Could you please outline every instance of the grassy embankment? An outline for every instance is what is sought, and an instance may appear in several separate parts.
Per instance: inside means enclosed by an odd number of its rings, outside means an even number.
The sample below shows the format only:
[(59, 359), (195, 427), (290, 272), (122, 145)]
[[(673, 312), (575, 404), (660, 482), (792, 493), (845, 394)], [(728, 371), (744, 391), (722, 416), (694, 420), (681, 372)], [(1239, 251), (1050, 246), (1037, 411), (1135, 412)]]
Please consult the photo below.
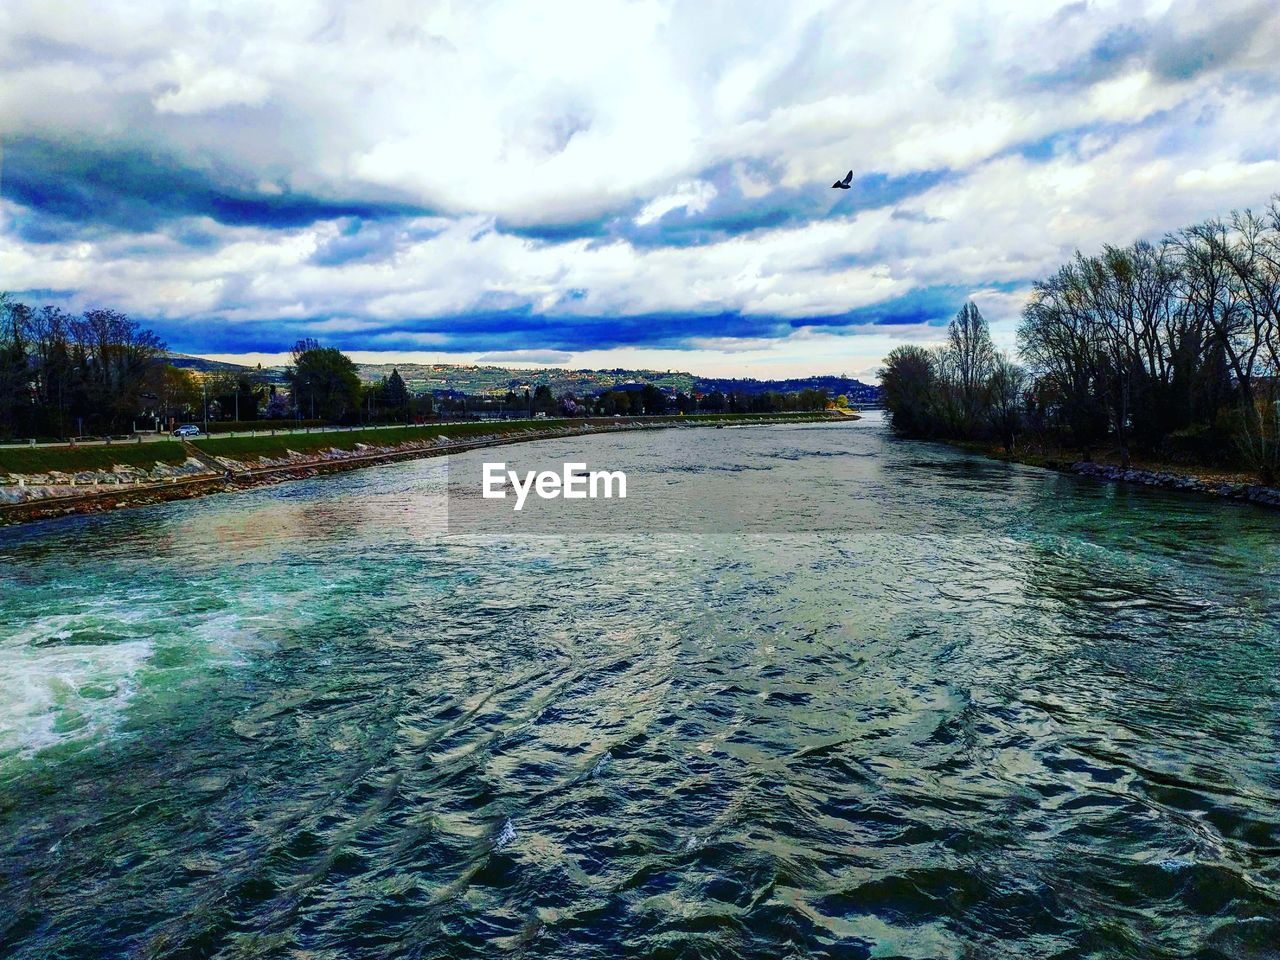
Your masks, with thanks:
[(296, 433), (242, 437), (213, 437), (193, 441), (205, 453), (240, 460), (252, 460), (265, 457), (284, 458), (290, 450), (305, 455), (333, 449), (351, 451), (359, 444), (376, 447), (389, 447), (414, 441), (432, 440), (439, 436), (457, 439), (500, 433), (515, 433), (559, 427), (574, 422), (566, 420), (546, 420), (535, 423), (473, 422), (448, 424), (432, 423), (426, 425), (307, 433)]
[(187, 453), (179, 441), (159, 441), (151, 443), (120, 443), (99, 446), (53, 447), (0, 447), (0, 474), (10, 473), (29, 474), (56, 472), (71, 473), (82, 471), (109, 470), (118, 465), (149, 469), (159, 463), (177, 465), (186, 461)]
[[(782, 414), (698, 414), (681, 417), (633, 419), (629, 418), (552, 419), (533, 421), (496, 421), (429, 424), (414, 426), (234, 437), (211, 436), (194, 441), (204, 453), (240, 460), (286, 457), (290, 450), (304, 455), (332, 449), (351, 451), (358, 444), (383, 448), (418, 440), (432, 440), (439, 436), (459, 439), (498, 434), (515, 434), (591, 424), (600, 427), (616, 427), (632, 423), (651, 425), (663, 423), (726, 421), (750, 421), (762, 417), (798, 422), (832, 419), (829, 413), (786, 413)], [(179, 441), (165, 441), (70, 447), (0, 447), (0, 473), (30, 474), (106, 470), (118, 465), (149, 469), (158, 463), (183, 464), (188, 455)]]
[(826, 413), (785, 413), (781, 414), (702, 414), (656, 418), (567, 418), (530, 421), (492, 421), (453, 423), (436, 423), (414, 426), (344, 431), (223, 438), (213, 437), (194, 441), (206, 453), (245, 461), (263, 458), (284, 458), (290, 450), (304, 455), (332, 449), (351, 451), (358, 444), (377, 447), (388, 447), (419, 440), (432, 440), (440, 436), (461, 440), (481, 436), (528, 433), (565, 428), (574, 428), (589, 424), (596, 427), (613, 428), (633, 424), (652, 426), (660, 424), (699, 423), (740, 420), (748, 422), (758, 417), (800, 422), (832, 419)]

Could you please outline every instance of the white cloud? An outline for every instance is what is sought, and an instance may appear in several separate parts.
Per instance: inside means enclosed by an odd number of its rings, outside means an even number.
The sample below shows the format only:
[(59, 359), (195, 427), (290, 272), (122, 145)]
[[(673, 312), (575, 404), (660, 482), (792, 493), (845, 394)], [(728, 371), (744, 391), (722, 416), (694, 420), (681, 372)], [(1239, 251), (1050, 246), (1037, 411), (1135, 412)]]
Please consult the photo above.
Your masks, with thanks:
[(674, 191), (648, 202), (634, 219), (634, 224), (643, 226), (658, 221), (669, 212), (683, 208), (687, 217), (704, 212), (717, 195), (717, 191), (714, 185), (703, 180), (679, 184)]
[(495, 351), (486, 353), (476, 357), (475, 361), (479, 363), (530, 365), (551, 366), (549, 365), (564, 366), (572, 360), (573, 355), (569, 352), (549, 350), (517, 350), (513, 351)]
[(181, 71), (185, 76), (177, 82), (176, 88), (157, 94), (152, 101), (158, 113), (195, 114), (237, 105), (258, 106), (266, 100), (270, 91), (269, 85), (260, 78), (223, 68), (201, 69), (189, 65)]
[[(130, 234), (104, 230), (38, 243), (15, 225), (32, 213), (11, 199), (5, 205), (6, 285), (15, 289), (70, 291), (73, 304), (109, 303), (178, 328), (222, 320), (254, 328), (337, 333), (407, 331), (426, 348), (444, 344), (451, 316), (503, 310), (582, 318), (667, 312), (777, 317), (788, 324), (878, 305), (937, 286), (975, 294), (1007, 335), (1026, 286), (1075, 250), (1152, 235), (1237, 205), (1261, 203), (1280, 183), (1280, 34), (1266, 7), (1174, 0), (1094, 2), (1081, 11), (1002, 0), (976, 10), (912, 0), (889, 10), (872, 2), (724, 3), (600, 0), (547, 4), (507, 0), (457, 5), (385, 0), (356, 7), (334, 0), (266, 4), (100, 3), (91, 18), (65, 0), (0, 6), (0, 132), (6, 139), (123, 144), (252, 185), (260, 198), (394, 199), (439, 212), (387, 233), (369, 255), (324, 265), (315, 254), (344, 235), (338, 219), (276, 229), (224, 225), (193, 215)], [(941, 170), (946, 176), (903, 201), (914, 216), (894, 218), (892, 202), (864, 210), (865, 187), (838, 196), (828, 184), (850, 166), (871, 185)], [(744, 233), (662, 242), (673, 231), (736, 203), (733, 212), (800, 210)], [(638, 209), (630, 223), (656, 239), (633, 244), (618, 236), (533, 240), (507, 228), (609, 222)], [(687, 335), (700, 356), (772, 356), (771, 339), (692, 327)], [(815, 364), (828, 361), (814, 341), (791, 332), (783, 350), (812, 350)], [(185, 246), (173, 238), (186, 227), (213, 237), (207, 246)], [(870, 351), (887, 333), (830, 341)], [(512, 341), (511, 351), (548, 350), (547, 343)]]

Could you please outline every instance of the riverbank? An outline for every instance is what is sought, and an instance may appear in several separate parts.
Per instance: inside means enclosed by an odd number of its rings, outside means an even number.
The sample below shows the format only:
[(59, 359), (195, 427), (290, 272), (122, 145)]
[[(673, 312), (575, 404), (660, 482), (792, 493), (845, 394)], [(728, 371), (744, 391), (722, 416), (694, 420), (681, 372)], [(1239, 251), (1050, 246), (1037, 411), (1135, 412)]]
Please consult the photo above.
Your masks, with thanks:
[(1024, 464), (1105, 481), (1126, 483), (1247, 502), (1265, 507), (1280, 508), (1280, 488), (1264, 485), (1258, 477), (1244, 473), (1178, 464), (1132, 460), (1129, 467), (1121, 466), (1117, 454), (1103, 453), (1093, 460), (1079, 460), (1068, 451), (1057, 449), (1026, 449), (1009, 452), (995, 444), (954, 441), (951, 445), (982, 454), (991, 459)]
[(0, 455), (0, 525), (146, 505), (351, 470), (400, 460), (436, 456), (484, 447), (561, 437), (634, 430), (815, 422), (841, 422), (858, 418), (847, 413), (818, 412), (779, 414), (708, 414), (663, 418), (606, 418), (440, 424), (386, 429), (205, 438), (194, 443), (173, 441), (114, 445), (110, 447), (6, 448)]

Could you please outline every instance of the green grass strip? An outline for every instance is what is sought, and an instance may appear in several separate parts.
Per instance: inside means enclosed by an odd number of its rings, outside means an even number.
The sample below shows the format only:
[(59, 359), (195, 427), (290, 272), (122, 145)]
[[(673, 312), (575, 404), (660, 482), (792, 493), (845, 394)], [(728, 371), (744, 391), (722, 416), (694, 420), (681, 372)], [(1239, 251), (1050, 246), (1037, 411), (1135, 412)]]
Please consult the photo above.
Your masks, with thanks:
[[(653, 425), (659, 423), (772, 420), (807, 421), (831, 419), (826, 413), (800, 413), (774, 414), (698, 414), (657, 418), (589, 418), (447, 423), (431, 423), (420, 426), (266, 434), (248, 437), (210, 436), (193, 441), (206, 453), (238, 460), (285, 457), (290, 450), (306, 455), (333, 448), (350, 451), (358, 444), (385, 448), (416, 440), (434, 440), (438, 435), (461, 440), (478, 436), (512, 434), (583, 425), (618, 426), (631, 422)], [(0, 447), (0, 473), (30, 474), (106, 470), (118, 465), (149, 469), (158, 463), (180, 464), (186, 460), (186, 452), (178, 441), (164, 441), (69, 447)]]
[(66, 447), (0, 447), (0, 473), (34, 474), (54, 471), (66, 473), (95, 470), (108, 470), (117, 465), (149, 469), (159, 463), (182, 464), (188, 455), (178, 441), (159, 441), (141, 443), (122, 442), (109, 445)]

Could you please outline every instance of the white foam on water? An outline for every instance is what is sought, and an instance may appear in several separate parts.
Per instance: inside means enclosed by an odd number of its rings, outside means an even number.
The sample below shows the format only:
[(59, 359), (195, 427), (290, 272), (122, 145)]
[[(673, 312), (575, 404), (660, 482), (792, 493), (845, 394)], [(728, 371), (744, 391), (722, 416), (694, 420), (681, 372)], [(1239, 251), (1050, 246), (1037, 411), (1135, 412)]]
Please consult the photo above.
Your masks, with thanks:
[[(189, 633), (187, 640), (193, 654), (203, 659), (242, 665), (248, 662), (252, 655), (274, 642), (265, 638), (275, 622), (267, 615), (236, 612), (220, 612), (205, 615), (186, 626)], [(250, 598), (246, 598), (245, 606), (253, 608)]]
[(136, 688), (136, 676), (153, 653), (150, 641), (138, 639), (112, 643), (37, 646), (19, 641), (0, 644), (0, 754), (15, 752), (30, 754), (65, 742), (93, 738), (115, 727)]
[(514, 842), (518, 836), (512, 820), (509, 817), (504, 824), (494, 843), (494, 848), (500, 850)]
[(59, 744), (100, 739), (115, 731), (140, 686), (140, 677), (161, 644), (187, 646), (192, 656), (203, 660), (236, 662), (258, 634), (237, 615), (220, 611), (190, 620), (162, 615), (162, 608), (145, 602), (145, 594), (134, 592), (120, 601), (91, 602), (72, 612), (39, 617), (8, 636), (0, 636), (0, 757), (15, 754), (29, 756)]
[[(155, 683), (162, 689), (166, 680), (143, 673), (153, 669), (175, 671), (175, 683), (189, 679), (191, 669), (220, 665), (242, 666), (279, 641), (282, 620), (294, 630), (316, 615), (312, 602), (324, 583), (282, 583), (267, 581), (250, 590), (231, 584), (200, 587), (232, 594), (236, 605), (192, 613), (177, 612), (161, 590), (140, 587), (107, 597), (73, 599), (59, 612), (29, 618), (7, 632), (0, 622), (0, 758), (17, 755), (28, 756), (59, 744), (100, 739), (116, 730), (139, 690)], [(167, 653), (163, 668), (151, 664), (159, 652)]]

